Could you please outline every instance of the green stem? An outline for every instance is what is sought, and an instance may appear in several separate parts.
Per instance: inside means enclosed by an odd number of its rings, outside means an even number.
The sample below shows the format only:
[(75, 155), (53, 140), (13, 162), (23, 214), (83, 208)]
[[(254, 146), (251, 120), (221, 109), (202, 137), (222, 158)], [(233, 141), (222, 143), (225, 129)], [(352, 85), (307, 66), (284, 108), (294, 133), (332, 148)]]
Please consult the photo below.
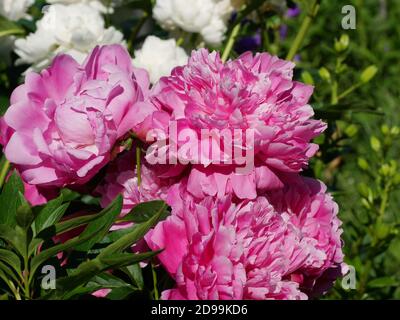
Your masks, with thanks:
[(391, 186), (391, 182), (387, 182), (389, 183), (386, 183), (383, 191), (382, 200), (379, 211), (380, 216), (383, 216), (385, 213), (387, 206), (389, 198), (389, 194)]
[(157, 286), (157, 274), (156, 274), (153, 262), (151, 263), (152, 273), (153, 280), (154, 292), (154, 298), (155, 300), (159, 300), (159, 294)]
[(181, 46), (182, 45), (184, 41), (184, 37), (182, 36), (176, 41), (176, 44), (177, 46)]
[(135, 41), (140, 31), (147, 20), (148, 18), (148, 14), (146, 13), (145, 12), (143, 16), (140, 20), (136, 27), (134, 28), (128, 41), (128, 50), (131, 52), (132, 49)]
[(240, 23), (237, 23), (235, 27), (232, 30), (227, 43), (225, 47), (224, 51), (221, 58), (223, 62), (226, 62), (229, 57), (230, 54), (234, 45), (236, 39), (240, 31), (241, 26)]
[(361, 278), (359, 290), (359, 297), (361, 300), (364, 294), (368, 283), (369, 275), (369, 274), (371, 270), (372, 264), (371, 258), (367, 260), (365, 265), (363, 269), (363, 273)]
[(311, 5), (311, 10), (304, 19), (298, 32), (294, 40), (292, 45), (286, 58), (286, 60), (293, 60), (301, 45), (310, 27), (312, 22), (316, 16), (319, 10), (320, 4), (320, 0), (314, 0), (312, 6)]
[(0, 189), (4, 184), (5, 180), (10, 167), (10, 162), (8, 160), (4, 160), (6, 161), (4, 162), (0, 172)]
[(107, 0), (105, 4), (107, 9), (107, 11), (105, 17), (105, 22), (107, 27), (109, 27), (111, 23), (110, 22), (110, 11), (112, 3), (112, 0)]
[(7, 283), (12, 291), (12, 292), (14, 295), (17, 301), (18, 300), (22, 300), (22, 299), (18, 291), (18, 290), (11, 281), (9, 282), (7, 282)]
[[(176, 42), (176, 45), (179, 46), (183, 45), (188, 35), (188, 33), (184, 31), (181, 31), (179, 37)], [(193, 34), (192, 35), (193, 37)]]
[(137, 172), (138, 186), (142, 185), (141, 184), (141, 150), (140, 146), (136, 146), (136, 168)]
[(357, 89), (363, 84), (361, 83), (357, 83), (346, 90), (338, 96), (338, 100), (341, 100), (342, 99)]
[(261, 32), (262, 38), (261, 36), (262, 47), (264, 51), (268, 51), (269, 45), (269, 39), (268, 30), (267, 26), (265, 22), (263, 22), (263, 16), (260, 11), (257, 12), (259, 20), (262, 21), (261, 26)]
[(332, 85), (331, 100), (331, 104), (333, 105), (337, 105), (339, 101), (338, 94), (338, 84), (336, 80), (332, 83)]
[(26, 299), (30, 299), (30, 287), (29, 270), (29, 266), (28, 259), (26, 258), (24, 258), (24, 269), (23, 273), (24, 281), (24, 294)]

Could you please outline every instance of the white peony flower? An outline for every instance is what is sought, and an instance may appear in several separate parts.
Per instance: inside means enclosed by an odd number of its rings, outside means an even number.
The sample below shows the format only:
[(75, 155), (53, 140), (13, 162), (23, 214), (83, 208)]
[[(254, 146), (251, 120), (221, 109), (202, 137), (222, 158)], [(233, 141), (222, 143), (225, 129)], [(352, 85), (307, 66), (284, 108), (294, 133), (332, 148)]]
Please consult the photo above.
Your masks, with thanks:
[[(9, 20), (16, 21), (22, 18), (31, 18), (27, 13), (27, 11), (34, 2), (34, 0), (0, 0), (0, 16), (3, 16)], [(0, 39), (0, 60), (8, 65), (11, 64), (11, 53), (13, 50), (15, 38), (14, 36), (8, 36)]]
[(146, 39), (141, 49), (136, 51), (135, 52), (135, 57), (133, 60), (135, 67), (146, 69), (149, 73), (150, 77), (150, 81), (154, 84), (162, 77), (170, 74), (173, 68), (186, 64), (188, 60), (188, 56), (184, 50), (180, 47), (178, 47), (174, 39), (164, 40), (154, 36), (148, 36)]
[(153, 12), (153, 16), (160, 24), (164, 28), (168, 30), (173, 30), (177, 28), (194, 33), (200, 33), (204, 40), (208, 43), (214, 45), (218, 45), (223, 41), (225, 33), (227, 29), (226, 25), (229, 18), (234, 9), (231, 0), (157, 0)]
[(27, 16), (26, 13), (28, 9), (34, 2), (34, 0), (0, 0), (0, 14), (10, 20), (16, 21)]
[(100, 11), (100, 12), (105, 13), (112, 11), (112, 8), (108, 9), (101, 0), (45, 0), (50, 4), (67, 4), (65, 5), (71, 4), (82, 3), (90, 5), (93, 8)]
[(37, 28), (36, 32), (29, 35), (24, 39), (18, 39), (15, 43), (15, 51), (20, 58), (16, 62), (20, 64), (31, 64), (33, 69), (39, 70), (46, 66), (58, 53), (66, 53), (71, 55), (79, 62), (83, 62), (87, 55), (96, 45), (118, 43), (123, 43), (123, 34), (112, 27), (106, 29), (103, 17), (99, 11), (95, 10), (89, 5), (81, 3), (67, 5), (57, 4), (48, 6), (42, 19), (37, 22)]

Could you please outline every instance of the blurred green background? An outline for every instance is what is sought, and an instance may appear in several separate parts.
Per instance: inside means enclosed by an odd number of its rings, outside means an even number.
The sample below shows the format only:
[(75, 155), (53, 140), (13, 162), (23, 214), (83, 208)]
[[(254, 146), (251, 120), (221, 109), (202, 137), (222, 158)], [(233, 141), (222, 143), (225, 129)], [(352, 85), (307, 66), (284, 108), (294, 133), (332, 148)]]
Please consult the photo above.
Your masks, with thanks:
[[(329, 129), (321, 143), (320, 158), (313, 162), (309, 174), (316, 176), (327, 183), (340, 207), (340, 217), (343, 222), (346, 262), (355, 267), (356, 277), (356, 288), (352, 290), (343, 290), (340, 280), (328, 297), (344, 299), (400, 299), (400, 248), (399, 225), (400, 217), (399, 208), (399, 146), (398, 142), (400, 119), (399, 113), (400, 91), (400, 28), (398, 21), (400, 14), (400, 2), (387, 0), (355, 0), (353, 1), (322, 1), (320, 10), (300, 51), (300, 61), (299, 66), (305, 73), (298, 75), (305, 80), (311, 75), (315, 85), (314, 105), (317, 109), (317, 115), (329, 121)], [(343, 30), (340, 23), (344, 16), (341, 12), (343, 5), (352, 4), (356, 10), (356, 30)], [(372, 66), (376, 66), (377, 72), (373, 78), (341, 99), (341, 94), (361, 82), (363, 77), (373, 70)], [(289, 20), (290, 34), (296, 34), (299, 21)], [(341, 51), (340, 40), (346, 45), (348, 36), (348, 49)], [(336, 85), (340, 101), (335, 101)]]

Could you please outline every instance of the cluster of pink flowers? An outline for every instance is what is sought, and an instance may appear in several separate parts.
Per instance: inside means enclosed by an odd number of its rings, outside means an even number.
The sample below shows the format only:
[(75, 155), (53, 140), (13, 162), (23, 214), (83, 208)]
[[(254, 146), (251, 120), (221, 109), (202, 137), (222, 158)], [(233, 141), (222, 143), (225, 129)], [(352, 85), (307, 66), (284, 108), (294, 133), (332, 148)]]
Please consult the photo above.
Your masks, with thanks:
[[(101, 196), (101, 205), (106, 206), (119, 194), (124, 195), (123, 215), (139, 203), (159, 199), (166, 201), (171, 208), (171, 215), (147, 234), (145, 240), (151, 250), (165, 249), (158, 256), (160, 263), (176, 282), (175, 288), (163, 292), (163, 299), (304, 299), (323, 293), (341, 273), (343, 262), (340, 222), (337, 216), (338, 207), (321, 182), (299, 176), (319, 147), (310, 142), (327, 127), (323, 122), (312, 119), (314, 109), (307, 103), (314, 88), (292, 80), (294, 64), (263, 53), (254, 55), (249, 53), (224, 63), (217, 52), (210, 53), (204, 49), (194, 51), (187, 65), (175, 68), (170, 76), (164, 77), (151, 88), (146, 71), (134, 67), (126, 49), (116, 45), (96, 48), (81, 66), (67, 55), (58, 56), (50, 67), (39, 74), (30, 73), (23, 84), (12, 94), (10, 107), (0, 122), (4, 152), (22, 177), (32, 197), (26, 196), (33, 204), (42, 203), (58, 188), (82, 186), (90, 182), (101, 169), (107, 166), (105, 176), (94, 192)], [(211, 143), (207, 149), (196, 150), (203, 141), (202, 129), (231, 131), (246, 146), (245, 132), (251, 130), (254, 139), (251, 147), (252, 165), (248, 171), (240, 173), (236, 170), (244, 165), (225, 153), (224, 143)], [(124, 141), (132, 136), (141, 140), (135, 142), (144, 149), (138, 165), (136, 149), (124, 150)], [(151, 161), (160, 153), (168, 154), (173, 163), (155, 164)], [(208, 163), (195, 163), (193, 149), (207, 154)], [(225, 155), (223, 163), (216, 163), (216, 153)], [(233, 149), (243, 151), (243, 144), (234, 142)], [(172, 121), (176, 128), (176, 136), (168, 131)], [(182, 132), (190, 133), (192, 139), (182, 138)], [(154, 145), (164, 146), (156, 151)]]

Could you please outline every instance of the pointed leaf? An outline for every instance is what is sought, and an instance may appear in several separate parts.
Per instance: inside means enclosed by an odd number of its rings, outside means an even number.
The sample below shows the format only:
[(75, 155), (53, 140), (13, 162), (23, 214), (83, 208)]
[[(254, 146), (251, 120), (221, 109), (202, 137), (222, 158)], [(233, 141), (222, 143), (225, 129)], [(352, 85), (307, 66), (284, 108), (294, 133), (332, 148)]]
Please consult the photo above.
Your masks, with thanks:
[(400, 281), (397, 279), (393, 277), (388, 277), (383, 277), (371, 280), (368, 284), (368, 287), (373, 288), (381, 288), (392, 287), (396, 287), (400, 285)]
[(125, 235), (118, 240), (107, 247), (99, 254), (99, 257), (109, 256), (110, 255), (121, 252), (125, 249), (144, 237), (145, 234), (158, 222), (165, 212), (166, 204), (164, 203), (163, 205), (155, 215), (146, 222), (134, 226), (131, 232)]
[(88, 283), (93, 277), (102, 273), (107, 270), (115, 269), (120, 267), (137, 263), (152, 258), (157, 252), (148, 252), (150, 253), (136, 254), (124, 254), (124, 256), (114, 257), (115, 258), (106, 257), (103, 261), (98, 258), (81, 264), (72, 275), (57, 280), (56, 289), (44, 298), (49, 299), (63, 299), (68, 293), (82, 285)]
[(23, 28), (16, 23), (9, 20), (2, 16), (0, 16), (0, 37), (3, 37), (13, 35), (23, 35), (25, 32)]
[(123, 203), (123, 199), (122, 196), (118, 196), (109, 207), (105, 209), (106, 212), (98, 219), (89, 223), (85, 230), (80, 236), (82, 238), (90, 234), (96, 234), (85, 242), (75, 248), (77, 250), (83, 251), (87, 251), (91, 249), (95, 244), (103, 239), (109, 231), (111, 227), (115, 221), (117, 217), (121, 212)]
[(129, 213), (129, 214), (124, 217), (123, 221), (129, 221), (137, 223), (142, 223), (147, 221), (151, 218), (162, 209), (163, 210), (164, 210), (163, 214), (166, 216), (168, 215), (168, 211), (164, 201), (158, 200), (154, 201), (153, 201), (141, 203), (135, 206)]
[(110, 213), (110, 210), (115, 210), (115, 205), (119, 198), (117, 198), (111, 205), (97, 214), (83, 216), (59, 222), (55, 225), (45, 228), (35, 237), (46, 240), (56, 235), (69, 231), (88, 224), (101, 218), (108, 213)]
[(19, 280), (18, 278), (14, 271), (8, 266), (1, 261), (0, 262), (0, 270), (1, 270), (6, 274), (8, 279), (10, 280), (11, 279), (16, 282), (19, 282), (20, 278)]
[(63, 201), (63, 195), (61, 195), (55, 199), (48, 202), (42, 209), (37, 216), (34, 223), (34, 227), (36, 234), (58, 222), (61, 219), (69, 205), (70, 204), (66, 204), (62, 205)]
[(29, 204), (25, 199), (22, 193), (20, 192), (19, 191), (18, 195), (20, 203), (21, 203), (17, 209), (16, 214), (16, 219), (17, 223), (22, 229), (27, 230), (31, 225), (34, 219), (34, 215)]
[(0, 250), (0, 261), (2, 261), (6, 263), (12, 267), (16, 272), (21, 273), (21, 261), (19, 257), (13, 252), (9, 250), (1, 249)]
[(39, 266), (45, 262), (49, 259), (54, 256), (60, 252), (70, 249), (82, 243), (87, 240), (88, 240), (88, 237), (84, 238), (75, 237), (68, 241), (64, 243), (55, 246), (43, 251), (36, 256), (31, 260), (31, 273), (34, 274)]
[(16, 213), (17, 209), (21, 204), (21, 200), (19, 196), (19, 192), (23, 193), (24, 189), (23, 184), (20, 178), (15, 171), (9, 178), (3, 189), (3, 190), (0, 196), (0, 224), (5, 224), (11, 226), (16, 226)]
[[(100, 221), (101, 218), (102, 223), (106, 223), (104, 224), (99, 231), (98, 225), (89, 225), (82, 234), (62, 244), (57, 245), (46, 250), (41, 252), (41, 253), (33, 258), (31, 262), (31, 272), (32, 274), (36, 271), (39, 266), (52, 257), (58, 253), (72, 248), (76, 248), (83, 243), (87, 242), (93, 238), (97, 240), (94, 243), (98, 241), (97, 239), (101, 238), (104, 233), (108, 231), (109, 227), (108, 228), (109, 221), (113, 219), (117, 213), (115, 212), (122, 209), (122, 197), (119, 196), (112, 204), (101, 212), (97, 217)], [(103, 217), (108, 218), (104, 221)], [(92, 241), (89, 242), (91, 245)]]
[(139, 289), (142, 290), (144, 286), (144, 282), (143, 278), (142, 269), (139, 264), (133, 264), (135, 265), (128, 266), (120, 270), (124, 272), (124, 273), (128, 275), (132, 282), (134, 282)]
[(17, 225), (14, 229), (6, 225), (2, 224), (1, 226), (0, 224), (0, 238), (7, 242), (9, 244), (14, 248), (23, 256), (26, 254), (26, 240), (27, 234), (26, 236), (26, 231), (21, 228)]

